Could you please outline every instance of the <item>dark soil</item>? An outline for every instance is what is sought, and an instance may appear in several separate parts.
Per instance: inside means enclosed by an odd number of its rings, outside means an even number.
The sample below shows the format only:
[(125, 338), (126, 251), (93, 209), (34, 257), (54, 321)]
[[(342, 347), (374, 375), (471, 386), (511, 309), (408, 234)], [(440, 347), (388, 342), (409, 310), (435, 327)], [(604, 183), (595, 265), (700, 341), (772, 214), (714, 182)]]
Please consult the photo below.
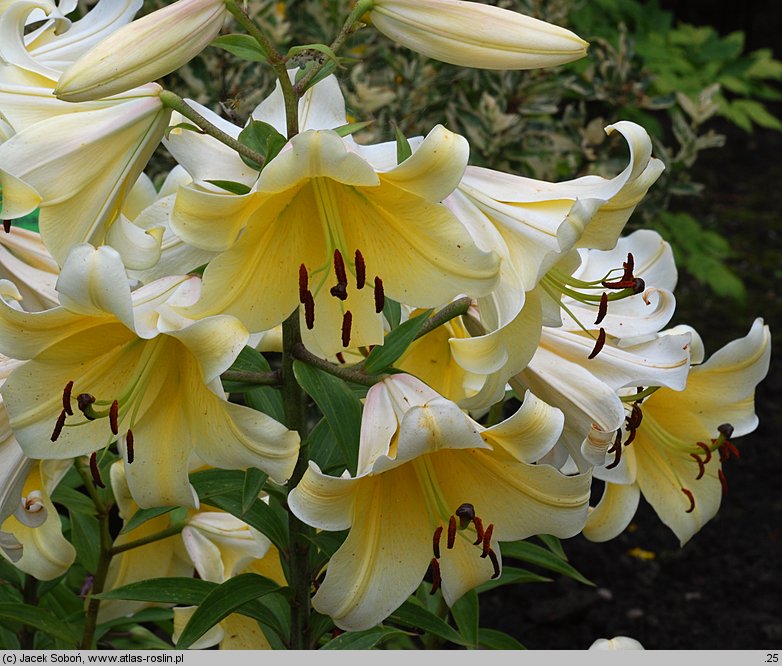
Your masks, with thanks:
[[(683, 548), (644, 501), (629, 529), (610, 543), (594, 544), (580, 536), (563, 542), (571, 563), (596, 585), (592, 588), (564, 577), (547, 584), (519, 585), (482, 595), (482, 624), (510, 633), (530, 649), (586, 649), (595, 639), (626, 635), (636, 638), (648, 649), (778, 649), (782, 644), (782, 451), (780, 404), (782, 397), (782, 365), (779, 352), (772, 348), (772, 365), (766, 380), (759, 385), (755, 402), (761, 425), (754, 433), (735, 440), (742, 458), (725, 463), (729, 490), (716, 517)], [(727, 147), (704, 154), (694, 168), (693, 179), (706, 185), (704, 197), (689, 204), (688, 211), (717, 227), (735, 246), (735, 268), (751, 294), (746, 306), (718, 298), (685, 275), (680, 275), (675, 322), (692, 324), (704, 338), (707, 356), (732, 339), (746, 335), (754, 318), (761, 315), (771, 327), (773, 345), (782, 329), (780, 300), (782, 213), (782, 133), (758, 130), (752, 135), (718, 123), (714, 129), (728, 135)]]

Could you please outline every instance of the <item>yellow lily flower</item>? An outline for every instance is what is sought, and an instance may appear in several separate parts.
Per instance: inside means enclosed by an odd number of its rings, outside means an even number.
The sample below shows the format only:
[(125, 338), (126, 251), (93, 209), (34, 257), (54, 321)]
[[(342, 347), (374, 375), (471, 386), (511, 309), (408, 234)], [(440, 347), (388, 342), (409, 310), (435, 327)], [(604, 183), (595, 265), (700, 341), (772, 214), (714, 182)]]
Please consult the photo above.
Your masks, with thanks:
[[(196, 321), (186, 320), (172, 312), (176, 306), (186, 306), (198, 298), (201, 283), (196, 277), (174, 276), (137, 289), (132, 295), (119, 255), (111, 248), (79, 245), (71, 253), (57, 284), (62, 306), (40, 313), (25, 313), (4, 300), (0, 306), (1, 346), (13, 357), (30, 360), (12, 373), (1, 390), (15, 435), (27, 456), (39, 458), (70, 458), (98, 451), (116, 440), (127, 465), (128, 481), (137, 504), (143, 507), (174, 505), (195, 506), (197, 501), (188, 482), (188, 467), (195, 456), (206, 464), (228, 469), (259, 467), (276, 481), (285, 482), (297, 460), (298, 436), (264, 414), (226, 401), (218, 376), (228, 368), (250, 337), (237, 319), (223, 315)], [(9, 283), (1, 284), (10, 299)]]
[(521, 408), (510, 418), (487, 430), (411, 375), (394, 375), (368, 390), (362, 421), (357, 476), (329, 477), (312, 462), (298, 486), (289, 493), (288, 502), (294, 514), (309, 525), (324, 530), (351, 530), (345, 542), (330, 560), (324, 580), (313, 598), (313, 608), (331, 617), (339, 628), (356, 631), (374, 626), (396, 609), (419, 585), (427, 570), (431, 568), (435, 589), (440, 588), (449, 606), (467, 591), (502, 572), (499, 542), (522, 539), (541, 532), (568, 538), (579, 532), (584, 523), (591, 475), (564, 476), (552, 467), (533, 464), (555, 443), (562, 426), (562, 414), (527, 393)]
[(601, 501), (591, 512), (584, 531), (586, 537), (595, 541), (605, 541), (621, 533), (634, 515), (641, 493), (652, 506), (660, 518), (676, 534), (682, 546), (717, 513), (728, 484), (721, 464), (738, 452), (729, 440), (753, 432), (758, 423), (754, 405), (755, 388), (768, 372), (771, 348), (769, 328), (758, 317), (745, 337), (732, 341), (703, 362), (703, 347), (696, 333), (689, 329), (694, 338), (692, 364), (684, 391), (661, 388), (637, 404), (642, 418), (634, 431), (633, 442), (622, 451), (622, 463), (615, 472), (596, 469), (595, 474), (607, 482)]
[(460, 66), (490, 69), (527, 69), (553, 66), (570, 62), (585, 56), (588, 44), (571, 31), (519, 13), (493, 6), (459, 0), (373, 0), (370, 4), (369, 18), (379, 31), (404, 46), (429, 57)]

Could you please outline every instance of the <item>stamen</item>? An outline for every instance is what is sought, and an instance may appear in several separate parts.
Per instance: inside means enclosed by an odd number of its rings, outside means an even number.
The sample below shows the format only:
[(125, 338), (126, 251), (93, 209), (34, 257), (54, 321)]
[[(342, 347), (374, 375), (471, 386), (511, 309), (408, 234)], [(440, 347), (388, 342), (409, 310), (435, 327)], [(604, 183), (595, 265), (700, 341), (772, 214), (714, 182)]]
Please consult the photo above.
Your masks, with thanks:
[(3, 219), (2, 223), (3, 225), (3, 229), (5, 233), (10, 233), (12, 223), (10, 219)]
[(437, 559), (433, 558), (430, 563), (432, 574), (432, 587), (430, 591), (430, 595), (435, 594), (441, 585), (441, 575), (439, 563)]
[(109, 413), (109, 419), (111, 431), (115, 435), (119, 435), (118, 414), (119, 408), (117, 400), (114, 400), (110, 408)]
[(374, 282), (374, 293), (375, 309), (376, 313), (380, 313), (383, 311), (385, 302), (383, 283), (380, 277), (375, 277)]
[(696, 461), (699, 466), (699, 471), (697, 476), (695, 480), (700, 480), (703, 476), (705, 472), (705, 466), (704, 462), (699, 455), (694, 453), (690, 453), (690, 457), (691, 457)]
[(66, 416), (66, 412), (64, 408), (58, 417), (53, 431), (51, 437), (52, 442), (56, 441), (60, 435), (65, 424)]
[(307, 299), (308, 285), (308, 273), (306, 267), (302, 262), (299, 269), (299, 297), (300, 303), (305, 304)]
[(365, 286), (366, 280), (366, 265), (363, 256), (359, 250), (357, 249), (355, 252), (356, 289), (360, 290)]
[(500, 568), (498, 558), (496, 554), (493, 549), (489, 548), (488, 555), (492, 563), (493, 567), (493, 573), (490, 579), (496, 579), (500, 574)]
[(492, 522), (486, 529), (483, 536), (482, 545), (482, 549), (481, 558), (485, 558), (491, 550), (490, 544), (494, 526)]
[(594, 323), (595, 325), (599, 325), (603, 320), (607, 314), (608, 302), (608, 295), (605, 291), (601, 294), (597, 317)]
[(606, 453), (608, 454), (615, 453), (615, 458), (613, 462), (605, 466), (607, 470), (608, 469), (612, 469), (616, 467), (619, 463), (621, 459), (622, 451), (622, 434), (621, 429), (616, 430), (616, 435), (614, 443), (610, 449)]
[(440, 550), (440, 542), (443, 529), (442, 525), (436, 528), (433, 535), (433, 551), (435, 559), (439, 559), (441, 555)]
[(467, 528), (471, 522), (475, 519), (475, 510), (473, 505), (469, 503), (464, 503), (456, 509), (455, 514), (460, 520), (459, 529), (463, 530)]
[(96, 452), (93, 452), (90, 457), (90, 469), (94, 483), (101, 488), (105, 488), (105, 485), (102, 480), (100, 474), (99, 468), (97, 463), (97, 459)]
[(736, 458), (740, 458), (740, 451), (728, 440), (723, 441), (719, 446), (720, 456), (720, 462), (724, 462), (728, 460), (732, 457)]
[(308, 290), (305, 295), (304, 302), (305, 317), (305, 321), (307, 329), (311, 330), (314, 326), (314, 299), (312, 293)]
[(689, 500), (690, 504), (689, 508), (686, 511), (686, 513), (690, 513), (694, 510), (695, 506), (695, 500), (693, 495), (691, 491), (685, 488), (681, 488), (681, 490), (686, 496)]
[(79, 410), (83, 412), (85, 417), (90, 420), (94, 420), (95, 416), (88, 413), (88, 411), (92, 412), (91, 405), (96, 402), (96, 398), (90, 394), (86, 393), (82, 393), (77, 396), (77, 405)]
[(343, 347), (349, 347), (351, 329), (352, 323), (352, 314), (349, 310), (344, 313), (343, 317), (341, 334)]
[(712, 455), (711, 449), (703, 442), (699, 442), (695, 443), (704, 451), (706, 457), (703, 461), (704, 465), (709, 463), (711, 459)]
[(605, 329), (601, 327), (599, 330), (598, 336), (594, 347), (591, 353), (589, 354), (588, 359), (593, 359), (600, 352), (604, 345), (606, 340), (606, 334)]
[(338, 283), (347, 285), (347, 277), (345, 267), (344, 260), (341, 253), (339, 249), (334, 249), (334, 265), (336, 278)]
[(132, 464), (134, 460), (134, 436), (132, 430), (128, 429), (126, 436), (126, 448), (127, 460), (128, 464)]
[(728, 486), (727, 482), (726, 477), (722, 469), (718, 471), (719, 482), (720, 480), (722, 491), (722, 496), (727, 495), (728, 490)]
[(338, 352), (335, 356), (340, 364), (344, 364), (347, 362), (346, 361), (343, 354), (340, 352)]
[(72, 388), (74, 383), (72, 379), (66, 385), (63, 392), (63, 410), (69, 415), (73, 415), (71, 403), (71, 396)]
[(451, 514), (449, 521), (447, 536), (447, 548), (452, 549), (455, 543), (456, 529), (456, 524), (455, 517)]
[(473, 521), (476, 531), (476, 541), (473, 542), (473, 545), (477, 545), (483, 541), (484, 534), (484, 530), (482, 520), (476, 516)]

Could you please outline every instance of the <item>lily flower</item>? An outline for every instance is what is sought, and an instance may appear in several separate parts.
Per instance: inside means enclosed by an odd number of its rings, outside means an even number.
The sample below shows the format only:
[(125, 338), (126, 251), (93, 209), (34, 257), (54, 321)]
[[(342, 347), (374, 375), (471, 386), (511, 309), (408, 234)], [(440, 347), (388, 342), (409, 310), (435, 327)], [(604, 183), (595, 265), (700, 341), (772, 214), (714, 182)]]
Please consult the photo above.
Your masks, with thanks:
[(676, 535), (683, 545), (716, 514), (728, 485), (722, 464), (739, 453), (730, 440), (751, 433), (758, 425), (754, 402), (755, 387), (768, 373), (771, 347), (769, 328), (758, 318), (754, 322), (747, 336), (730, 342), (703, 363), (703, 345), (696, 333), (689, 329), (693, 339), (692, 365), (683, 392), (662, 388), (636, 402), (641, 419), (634, 429), (632, 443), (624, 447), (621, 464), (614, 470), (596, 469), (595, 474), (606, 481), (604, 496), (591, 512), (583, 534), (592, 541), (607, 541), (623, 531), (634, 515), (641, 495), (649, 502), (660, 518)]
[[(330, 129), (309, 129), (305, 129), (288, 143), (278, 156), (266, 165), (250, 191), (244, 194), (219, 193), (198, 183), (179, 189), (171, 220), (172, 230), (190, 246), (220, 252), (204, 270), (202, 300), (182, 314), (198, 317), (223, 312), (239, 317), (252, 332), (270, 330), (301, 306), (302, 328), (312, 331), (324, 355), (332, 355), (349, 347), (383, 343), (382, 308), (386, 296), (414, 307), (436, 307), (462, 293), (486, 295), (496, 282), (499, 263), (495, 253), (480, 251), (463, 225), (441, 202), (457, 185), (464, 171), (469, 153), (466, 140), (438, 126), (420, 143), (410, 157), (397, 166), (395, 142), (362, 150)], [(307, 119), (305, 103), (323, 98), (303, 99), (299, 112)]]
[(58, 99), (75, 102), (105, 98), (153, 81), (179, 68), (201, 52), (218, 34), (227, 15), (227, 10), (223, 0), (179, 0), (125, 25), (101, 41), (65, 70), (55, 89)]
[(315, 609), (332, 617), (338, 627), (350, 631), (367, 629), (382, 621), (417, 589), (428, 569), (432, 571), (434, 591), (441, 587), (445, 602), (451, 605), (467, 591), (501, 573), (500, 542), (522, 539), (541, 532), (568, 538), (580, 530), (589, 493), (590, 474), (566, 477), (552, 467), (534, 464), (555, 442), (562, 426), (562, 415), (527, 393), (520, 409), (512, 417), (489, 429), (472, 420), (456, 406), (413, 377), (397, 373), (368, 389), (362, 420), (357, 476), (333, 477), (323, 474), (313, 461), (287, 501), (294, 514), (309, 525), (324, 530), (351, 530), (346, 540), (330, 560), (325, 578), (312, 600)]
[[(173, 308), (189, 305), (199, 297), (200, 281), (194, 277), (174, 276), (131, 291), (119, 254), (107, 245), (97, 249), (85, 244), (74, 248), (57, 281), (61, 306), (41, 313), (26, 313), (4, 300), (0, 306), (0, 328), (3, 350), (16, 358), (31, 359), (13, 372), (2, 388), (15, 436), (29, 457), (64, 459), (100, 451), (116, 440), (127, 465), (128, 482), (136, 502), (143, 507), (176, 505), (195, 506), (197, 502), (188, 480), (188, 467), (194, 455), (206, 464), (228, 469), (260, 468), (278, 483), (287, 480), (297, 459), (298, 436), (264, 414), (227, 401), (218, 377), (229, 367), (250, 337), (239, 321), (225, 314), (192, 322), (175, 314)], [(9, 283), (2, 284), (7, 299), (16, 298)]]
[(0, 234), (0, 278), (12, 281), (18, 288), (24, 305), (28, 311), (37, 311), (55, 307), (58, 303), (55, 285), (59, 272), (59, 267), (42, 242), (39, 233), (19, 227), (12, 227), (9, 232)]
[(369, 18), (377, 30), (407, 48), (437, 60), (461, 66), (489, 69), (529, 69), (564, 64), (585, 56), (588, 44), (571, 31), (519, 13), (493, 6), (459, 0), (373, 0), (370, 4)]

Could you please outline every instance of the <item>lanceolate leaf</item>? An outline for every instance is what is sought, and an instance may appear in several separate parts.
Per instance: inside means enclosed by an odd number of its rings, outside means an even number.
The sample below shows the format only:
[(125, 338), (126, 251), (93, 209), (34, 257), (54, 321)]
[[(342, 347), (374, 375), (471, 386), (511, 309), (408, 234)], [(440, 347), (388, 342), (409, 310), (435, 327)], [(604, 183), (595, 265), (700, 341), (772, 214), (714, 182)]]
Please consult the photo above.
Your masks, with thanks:
[(269, 476), (260, 470), (253, 468), (248, 468), (245, 472), (244, 486), (242, 492), (242, 513), (244, 514), (248, 512), (255, 501), (257, 501), (262, 488)]
[(221, 48), (245, 60), (257, 62), (266, 62), (266, 57), (255, 39), (248, 35), (238, 34), (231, 34), (218, 37), (212, 41), (211, 45)]
[(419, 632), (423, 631), (455, 644), (460, 645), (468, 645), (459, 633), (444, 620), (414, 601), (408, 600), (390, 616), (389, 620)]
[(403, 323), (389, 333), (385, 338), (383, 345), (375, 346), (365, 360), (363, 368), (369, 374), (377, 374), (392, 365), (406, 350), (418, 334), (433, 310), (427, 311)]
[(52, 615), (44, 609), (21, 603), (2, 602), (0, 606), (0, 619), (3, 623), (10, 622), (15, 622), (32, 627), (72, 645), (76, 645), (80, 637), (80, 632), (73, 627)]
[(456, 623), (460, 633), (466, 645), (478, 648), (479, 612), (478, 596), (476, 590), (470, 590), (457, 601), (451, 608), (451, 613)]
[(378, 627), (367, 630), (356, 632), (351, 632), (345, 633), (330, 641), (320, 649), (329, 650), (363, 650), (372, 649), (382, 641), (389, 638), (404, 633), (397, 629), (386, 627)]
[(503, 557), (521, 560), (570, 577), (587, 585), (594, 585), (594, 583), (586, 578), (572, 566), (546, 548), (524, 541), (502, 543), (502, 551)]
[(491, 629), (479, 628), (479, 643), (481, 647), (485, 648), (501, 650), (522, 650), (526, 647), (514, 638), (503, 632)]
[(176, 647), (180, 649), (186, 649), (210, 628), (246, 603), (278, 590), (280, 586), (265, 577), (256, 574), (248, 573), (232, 578), (211, 590), (204, 598), (191, 617), (181, 634)]

